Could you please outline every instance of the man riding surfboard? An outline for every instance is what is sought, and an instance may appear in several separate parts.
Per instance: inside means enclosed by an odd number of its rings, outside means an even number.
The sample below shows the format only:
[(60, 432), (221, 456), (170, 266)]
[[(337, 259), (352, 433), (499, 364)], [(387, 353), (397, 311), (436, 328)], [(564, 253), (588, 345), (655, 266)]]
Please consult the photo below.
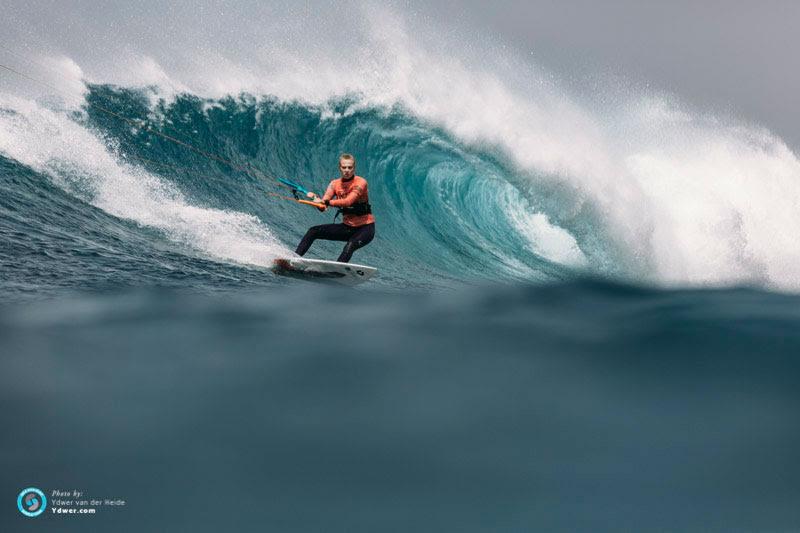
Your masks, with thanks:
[(368, 244), (373, 240), (375, 232), (375, 222), (369, 202), (367, 181), (362, 177), (355, 175), (356, 162), (353, 155), (344, 152), (339, 159), (340, 178), (332, 180), (321, 198), (311, 191), (307, 195), (311, 200), (325, 205), (319, 210), (324, 211), (328, 206), (338, 208), (343, 216), (343, 222), (315, 226), (309, 229), (298, 245), (295, 252), (302, 257), (317, 239), (340, 241), (347, 241), (337, 261), (348, 263), (354, 251)]

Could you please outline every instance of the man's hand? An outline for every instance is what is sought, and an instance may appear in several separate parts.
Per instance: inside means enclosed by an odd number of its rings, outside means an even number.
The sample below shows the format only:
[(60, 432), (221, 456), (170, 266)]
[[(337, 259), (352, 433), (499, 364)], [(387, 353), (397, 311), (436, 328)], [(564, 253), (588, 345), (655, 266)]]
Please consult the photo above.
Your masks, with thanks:
[(324, 212), (326, 209), (328, 204), (320, 197), (316, 193), (308, 192), (306, 196), (312, 201), (319, 204), (324, 204), (317, 208), (320, 212)]

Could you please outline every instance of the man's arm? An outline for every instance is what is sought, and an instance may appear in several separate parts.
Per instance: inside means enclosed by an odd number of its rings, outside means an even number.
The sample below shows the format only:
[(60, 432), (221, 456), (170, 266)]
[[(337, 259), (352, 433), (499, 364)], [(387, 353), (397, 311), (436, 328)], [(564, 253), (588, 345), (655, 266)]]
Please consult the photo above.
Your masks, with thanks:
[(333, 182), (330, 182), (323, 196), (320, 200), (324, 202), (326, 200), (330, 200), (333, 198), (334, 194), (333, 186)]
[[(332, 200), (329, 198), (323, 198), (323, 200), (329, 200), (328, 205), (335, 207), (348, 207), (352, 205), (356, 202), (362, 191), (361, 185), (356, 184), (352, 188), (350, 192), (343, 198)], [(327, 197), (327, 191), (326, 194)]]
[[(326, 191), (322, 197), (319, 197), (315, 192), (309, 192), (307, 195), (308, 198), (315, 202), (319, 203), (323, 203), (327, 200), (330, 200), (334, 195), (332, 183), (327, 186)], [(322, 208), (321, 211), (325, 211), (325, 208)]]

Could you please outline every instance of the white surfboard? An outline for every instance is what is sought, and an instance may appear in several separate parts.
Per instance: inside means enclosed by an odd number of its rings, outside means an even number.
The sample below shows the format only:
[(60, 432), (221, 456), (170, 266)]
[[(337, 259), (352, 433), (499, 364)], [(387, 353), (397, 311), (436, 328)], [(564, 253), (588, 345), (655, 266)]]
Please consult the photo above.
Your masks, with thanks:
[(368, 280), (377, 272), (376, 268), (364, 265), (331, 261), (300, 258), (279, 258), (274, 260), (272, 270), (275, 274), (313, 281), (330, 282), (353, 286)]

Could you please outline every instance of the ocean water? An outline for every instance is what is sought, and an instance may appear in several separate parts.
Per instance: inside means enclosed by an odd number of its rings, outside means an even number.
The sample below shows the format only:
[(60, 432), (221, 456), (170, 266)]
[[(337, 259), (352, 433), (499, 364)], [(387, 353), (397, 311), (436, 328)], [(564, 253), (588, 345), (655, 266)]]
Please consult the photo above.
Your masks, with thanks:
[[(234, 46), (251, 33), (275, 37), (276, 27), (244, 27), (239, 38), (212, 26), (204, 36), (146, 34), (139, 45), (120, 47), (110, 29), (90, 26), (108, 47), (82, 47), (71, 30), (61, 50), (3, 47), (0, 63), (34, 79), (4, 69), (0, 105), (0, 348), (2, 530), (237, 531), (793, 531), (800, 529), (800, 423), (800, 296), (800, 164), (793, 150), (766, 129), (691, 109), (674, 97), (607, 86), (615, 101), (571, 92), (537, 65), (509, 55), (489, 65), (478, 51), (459, 53), (464, 37), (408, 29), (411, 14), (366, 7), (375, 25), (357, 29), (352, 61), (344, 67), (319, 46), (329, 28), (301, 44), (274, 39), (264, 52)], [(290, 254), (307, 228), (333, 217), (268, 195), (283, 192), (273, 177), (288, 177), (322, 193), (343, 151), (356, 154), (359, 174), (368, 179), (378, 236), (352, 260), (379, 268), (376, 279), (349, 290), (273, 276), (271, 260)], [(127, 503), (91, 516), (22, 517), (11, 502), (27, 486), (80, 490)], [(308, 257), (336, 258), (341, 244), (317, 242)], [(289, 13), (284, 22), (300, 17), (312, 26), (318, 15)]]

